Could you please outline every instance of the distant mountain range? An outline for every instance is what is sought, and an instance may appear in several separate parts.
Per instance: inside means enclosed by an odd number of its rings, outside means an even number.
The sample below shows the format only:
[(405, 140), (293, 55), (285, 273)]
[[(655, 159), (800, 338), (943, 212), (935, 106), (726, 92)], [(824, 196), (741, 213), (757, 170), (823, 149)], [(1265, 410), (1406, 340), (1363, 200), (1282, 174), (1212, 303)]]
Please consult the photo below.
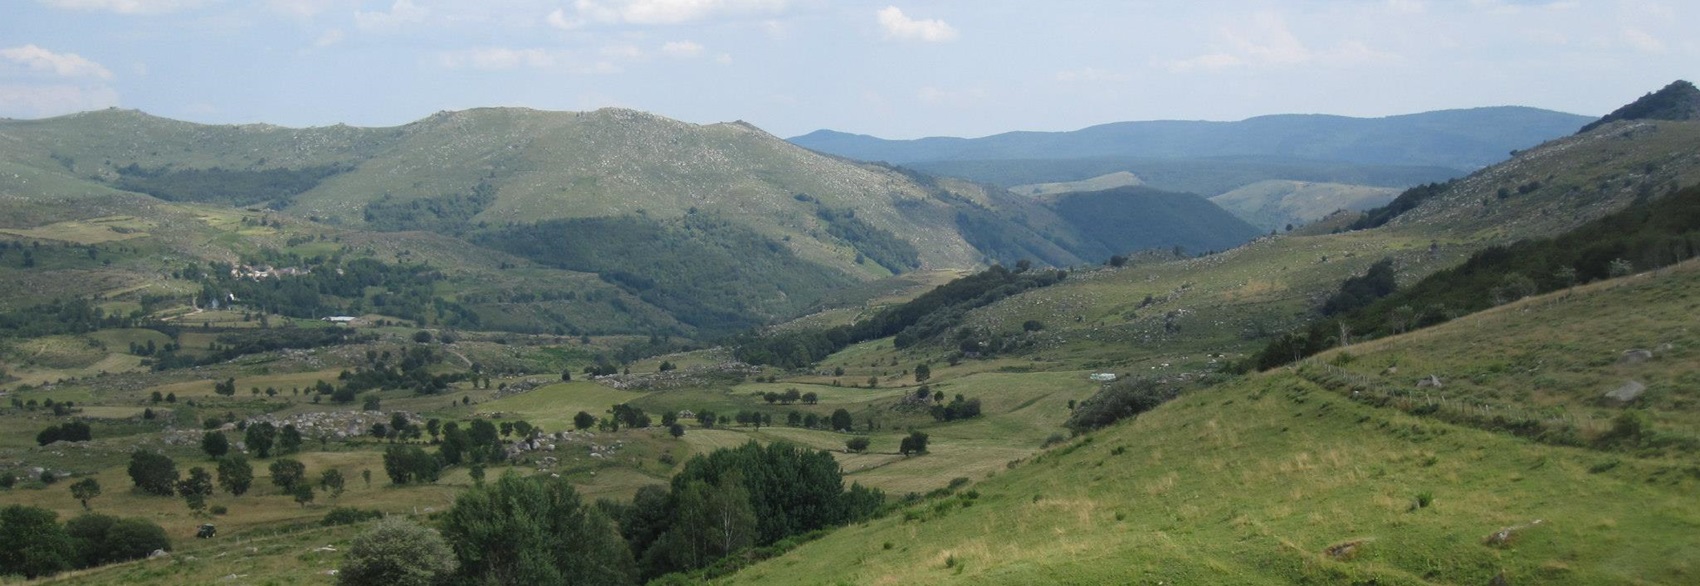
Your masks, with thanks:
[(940, 137), (896, 141), (823, 129), (789, 140), (815, 151), (861, 160), (891, 162), (938, 175), (959, 177), (1006, 187), (1035, 184), (1081, 181), (1117, 172), (1132, 172), (1150, 187), (1213, 196), (1264, 180), (1323, 182), (1398, 188), (1456, 177), (1507, 158), (1510, 152), (1573, 133), (1593, 118), (1525, 107), (1488, 107), (1373, 118), (1320, 115), (1272, 115), (1235, 122), (1181, 121), (1118, 122), (1065, 132), (1011, 132), (973, 139)]
[(1379, 165), (1437, 166), (1468, 170), (1503, 161), (1511, 150), (1526, 148), (1573, 132), (1594, 118), (1526, 107), (1491, 107), (1430, 112), (1378, 118), (1360, 118), (1326, 115), (1270, 115), (1233, 122), (1189, 121), (1147, 121), (1110, 123), (1067, 132), (1010, 132), (979, 138), (934, 137), (910, 140), (890, 140), (823, 129), (789, 140), (808, 149), (856, 159), (901, 164), (936, 161), (1106, 158), (1184, 159), (1218, 157), (1273, 157)]

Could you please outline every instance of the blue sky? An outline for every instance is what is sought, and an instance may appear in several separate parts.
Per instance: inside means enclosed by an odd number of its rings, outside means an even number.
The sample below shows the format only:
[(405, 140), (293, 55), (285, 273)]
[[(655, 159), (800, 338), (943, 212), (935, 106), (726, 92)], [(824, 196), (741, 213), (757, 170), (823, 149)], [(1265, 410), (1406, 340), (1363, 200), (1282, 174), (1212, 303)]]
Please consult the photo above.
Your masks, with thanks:
[(1700, 1), (1537, 2), (1504, 0), (1227, 1), (765, 0), (0, 0), (0, 117), (34, 118), (115, 106), (198, 122), (384, 126), (402, 124), (441, 110), (512, 105), (564, 111), (626, 106), (697, 123), (744, 120), (784, 137), (827, 128), (894, 138), (983, 135), (1012, 130), (1067, 130), (1111, 121), (1165, 119), (1235, 120), (1274, 112), (1378, 116), (1463, 107), (1518, 104), (1597, 116), (1678, 78), (1700, 78)]

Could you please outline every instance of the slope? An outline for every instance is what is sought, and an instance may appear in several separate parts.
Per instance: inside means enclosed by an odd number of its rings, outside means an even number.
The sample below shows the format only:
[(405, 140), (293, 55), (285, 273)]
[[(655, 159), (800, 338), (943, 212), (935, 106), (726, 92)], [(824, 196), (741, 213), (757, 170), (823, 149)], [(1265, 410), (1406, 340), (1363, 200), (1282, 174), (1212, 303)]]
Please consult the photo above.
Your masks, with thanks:
[[(801, 149), (743, 123), (692, 125), (626, 109), (580, 113), (497, 108), (442, 113), (395, 128), (210, 126), (163, 119), (132, 111), (108, 110), (37, 121), (0, 121), (0, 171), (0, 197), (14, 203), (0, 212), (0, 227), (35, 236), (46, 226), (128, 216), (147, 230), (129, 233), (150, 252), (230, 263), (267, 249), (309, 249), (326, 254), (385, 249), (420, 262), (408, 244), (430, 243), (434, 262), (463, 280), (454, 291), (487, 307), (477, 310), (507, 329), (572, 332), (597, 319), (571, 304), (586, 287), (514, 294), (537, 284), (534, 272), (504, 272), (524, 264), (567, 270), (559, 277), (579, 283), (589, 273), (618, 288), (618, 296), (592, 295), (633, 318), (605, 326), (709, 336), (799, 315), (831, 299), (833, 289), (917, 269), (959, 269), (1024, 260), (1067, 266), (1104, 253), (1045, 206), (993, 188), (876, 165), (860, 165)], [(181, 268), (181, 260), (163, 266), (138, 252), (133, 262), (102, 265), (105, 284), (84, 274), (46, 275), (54, 287), (24, 287), (50, 297), (64, 293), (88, 296), (147, 285), (149, 277)], [(538, 239), (563, 232), (597, 239), (598, 254), (561, 255)], [(703, 253), (688, 265), (697, 276), (685, 279), (669, 250)], [(725, 285), (723, 294), (700, 295), (693, 289), (707, 277)], [(668, 246), (625, 246), (641, 235), (666, 235)], [(360, 249), (323, 245), (326, 240), (390, 241)], [(238, 230), (204, 220), (240, 218)], [(132, 291), (131, 298), (180, 292)]]
[[(1097, 191), (1075, 192), (1051, 196), (1048, 203), (1062, 217), (1077, 227), (1085, 237), (1095, 239), (1107, 250), (1116, 253), (1173, 247), (1183, 250), (1198, 252), (1230, 249), (1246, 242), (1260, 233), (1258, 229), (1203, 198), (1191, 194), (1166, 192), (1145, 187), (1133, 186)], [(1088, 260), (1103, 261), (1105, 256)]]
[[(1439, 420), (1450, 410), (1470, 410), (1472, 397), (1532, 387), (1481, 347), (1557, 351), (1568, 359), (1566, 370), (1613, 379), (1622, 343), (1692, 345), (1689, 334), (1648, 332), (1643, 336), (1592, 338), (1589, 331), (1624, 331), (1615, 314), (1579, 311), (1579, 307), (1635, 307), (1637, 312), (1674, 321), (1691, 310), (1692, 298), (1677, 293), (1700, 286), (1700, 268), (1691, 263), (1679, 270), (1591, 287), (1564, 301), (1543, 299), (1442, 326), (1417, 338), (1392, 338), (1352, 351), (1356, 373), (1398, 362), (1401, 372), (1434, 370), (1476, 383), (1415, 416), (1344, 387), (1337, 391), (1287, 371), (1247, 377), (1189, 394), (1125, 423), (1094, 433), (986, 478), (962, 494), (909, 504), (880, 520), (847, 528), (721, 581), (743, 584), (888, 583), (1218, 583), (1373, 582), (1394, 584), (1524, 582), (1559, 584), (1617, 582), (1683, 583), (1690, 580), (1700, 541), (1690, 529), (1700, 520), (1688, 497), (1700, 483), (1693, 454), (1639, 457), (1613, 446), (1585, 449), (1546, 445)], [(1673, 378), (1697, 376), (1696, 363), (1677, 352), (1640, 367)], [(1645, 407), (1660, 430), (1691, 420), (1690, 407), (1668, 410), (1679, 394)], [(1414, 375), (1388, 382), (1395, 388), (1414, 389)], [(1514, 403), (1527, 409), (1545, 403), (1536, 395)], [(1553, 332), (1562, 332), (1564, 349), (1551, 349)], [(1609, 438), (1603, 424), (1583, 433)], [(1541, 360), (1513, 350), (1532, 365)]]
[(1396, 189), (1344, 184), (1278, 180), (1267, 180), (1251, 184), (1214, 197), (1209, 200), (1262, 230), (1277, 230), (1291, 226), (1303, 226), (1340, 210), (1360, 211), (1385, 205), (1397, 195)]

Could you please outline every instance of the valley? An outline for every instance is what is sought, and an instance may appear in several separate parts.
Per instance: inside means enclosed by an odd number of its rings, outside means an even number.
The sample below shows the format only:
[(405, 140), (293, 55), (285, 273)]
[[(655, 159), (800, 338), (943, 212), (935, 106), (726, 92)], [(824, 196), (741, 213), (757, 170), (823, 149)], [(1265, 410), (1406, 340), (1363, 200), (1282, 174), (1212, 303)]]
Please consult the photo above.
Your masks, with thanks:
[[(0, 124), (0, 498), (63, 521), (91, 513), (143, 519), (168, 537), (169, 552), (101, 564), (40, 562), (43, 584), (338, 584), (383, 516), (441, 529), (456, 548), (471, 543), (466, 511), (483, 510), (495, 535), (588, 535), (552, 549), (556, 564), (457, 577), (511, 582), (583, 563), (607, 583), (1397, 583), (1690, 583), (1699, 557), (1700, 404), (1695, 331), (1700, 121), (1639, 101), (1605, 124), (1534, 109), (1482, 109), (1397, 117), (1348, 132), (1355, 119), (1272, 117), (1248, 145), (1331, 136), (1359, 158), (1321, 152), (1201, 151), (1163, 160), (1129, 146), (1063, 151), (1069, 136), (914, 141), (877, 156), (875, 140), (818, 133), (786, 142), (744, 122), (694, 125), (624, 108), (569, 113), (498, 107), (445, 113), (390, 128), (197, 125), (117, 109)], [(497, 507), (502, 501), (566, 507), (547, 531)], [(161, 496), (138, 474), (156, 454), (174, 463)], [(1219, 140), (1216, 127), (1174, 132), (1167, 149)], [(1450, 143), (1398, 124), (1454, 122)], [(1539, 266), (1535, 272), (1466, 279), (1458, 270)], [(253, 486), (232, 491), (226, 481), (245, 464)], [(487, 560), (461, 550), (452, 556), (468, 572)], [(1693, 87), (1643, 101), (1700, 99)], [(978, 165), (1004, 175), (944, 174)]]

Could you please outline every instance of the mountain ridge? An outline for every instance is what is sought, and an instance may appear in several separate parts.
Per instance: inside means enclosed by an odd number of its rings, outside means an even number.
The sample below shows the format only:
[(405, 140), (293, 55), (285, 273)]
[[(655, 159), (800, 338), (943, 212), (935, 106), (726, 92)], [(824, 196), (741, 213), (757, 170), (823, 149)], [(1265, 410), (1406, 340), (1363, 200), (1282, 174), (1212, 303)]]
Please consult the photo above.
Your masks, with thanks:
[[(1013, 131), (976, 138), (934, 137), (897, 141), (824, 129), (788, 139), (811, 149), (866, 160), (883, 160), (900, 164), (927, 161), (987, 159), (1122, 157), (1181, 158), (1232, 155), (1274, 155), (1379, 164), (1438, 165), (1470, 170), (1498, 161), (1509, 151), (1565, 134), (1590, 117), (1519, 106), (1498, 106), (1365, 118), (1320, 114), (1277, 114), (1232, 121), (1167, 120), (1112, 122), (1064, 132)], [(1425, 142), (1452, 138), (1445, 146), (1389, 141), (1389, 132), (1423, 132)], [(1342, 143), (1342, 130), (1357, 133)]]

